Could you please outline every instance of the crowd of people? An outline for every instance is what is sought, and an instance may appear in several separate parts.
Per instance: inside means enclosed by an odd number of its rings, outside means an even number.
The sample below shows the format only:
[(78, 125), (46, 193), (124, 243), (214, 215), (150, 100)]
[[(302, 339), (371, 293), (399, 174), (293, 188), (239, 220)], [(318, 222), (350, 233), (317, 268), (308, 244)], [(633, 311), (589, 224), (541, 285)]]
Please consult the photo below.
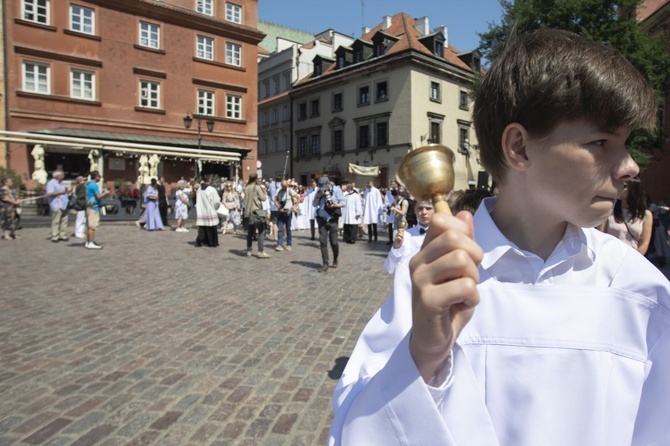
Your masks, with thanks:
[[(378, 242), (380, 232), (388, 236), (387, 245), (392, 245), (390, 254), (398, 254), (398, 236), (408, 238), (405, 230), (417, 226), (418, 211), (427, 203), (418, 202), (397, 182), (391, 181), (388, 187), (378, 187), (372, 179), (361, 189), (353, 182), (342, 180), (333, 181), (325, 174), (319, 178), (313, 178), (308, 185), (299, 184), (295, 179), (278, 178), (263, 180), (254, 176), (248, 183), (225, 179), (213, 185), (211, 175), (189, 181), (181, 179), (169, 194), (164, 177), (154, 179), (140, 191), (141, 213), (135, 225), (147, 231), (167, 231), (171, 229), (168, 212), (172, 207), (175, 232), (189, 232), (189, 225), (198, 228), (195, 246), (219, 246), (218, 235), (237, 234), (252, 227), (251, 241), (263, 240), (260, 258), (270, 257), (264, 250), (265, 241), (275, 242), (274, 251), (292, 251), (293, 231), (309, 231), (311, 240), (322, 239), (320, 228), (324, 228), (328, 244), (339, 253), (338, 238), (351, 245), (362, 239), (369, 243)], [(609, 233), (635, 248), (657, 266), (663, 267), (670, 256), (670, 208), (664, 199), (655, 204), (644, 191), (639, 176), (628, 181), (609, 218), (597, 227), (602, 231)], [(94, 231), (100, 225), (101, 199), (110, 195), (112, 190), (103, 190), (93, 175), (89, 181), (80, 176), (76, 178), (72, 188), (65, 187), (63, 170), (56, 169), (46, 185), (46, 195), (51, 214), (51, 242), (68, 241), (68, 213), (76, 213), (73, 237), (86, 239), (85, 248), (102, 249), (94, 239)], [(21, 202), (10, 178), (4, 178), (0, 192), (0, 217), (3, 241), (19, 238)], [(474, 214), (483, 198), (497, 194), (498, 186), (488, 189), (472, 189), (452, 191), (449, 201), (452, 212), (467, 210)], [(266, 217), (250, 225), (250, 216), (245, 214), (245, 193), (250, 184), (255, 184), (267, 195), (257, 200)], [(326, 212), (322, 203), (319, 217), (319, 202), (325, 191), (338, 205), (337, 216)], [(328, 264), (328, 255), (323, 254), (321, 272), (336, 266), (338, 253), (334, 253), (334, 263)], [(324, 253), (325, 240), (320, 248)]]

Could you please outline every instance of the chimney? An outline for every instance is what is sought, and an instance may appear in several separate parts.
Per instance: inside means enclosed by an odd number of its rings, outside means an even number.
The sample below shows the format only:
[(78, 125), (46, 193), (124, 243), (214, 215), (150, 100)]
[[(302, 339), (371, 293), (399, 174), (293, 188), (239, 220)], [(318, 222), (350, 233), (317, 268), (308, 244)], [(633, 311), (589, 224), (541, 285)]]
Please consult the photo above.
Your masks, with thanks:
[(364, 26), (362, 29), (362, 36), (363, 36), (370, 32), (370, 28)]
[(392, 17), (390, 16), (384, 16), (383, 19), (383, 30), (386, 30), (391, 27), (392, 21)]
[(441, 31), (445, 39), (444, 46), (446, 48), (448, 48), (448, 27), (444, 25), (434, 29), (435, 34), (436, 33)]
[(426, 16), (423, 17), (415, 19), (415, 26), (422, 36), (426, 35), (430, 33), (429, 20), (430, 19)]

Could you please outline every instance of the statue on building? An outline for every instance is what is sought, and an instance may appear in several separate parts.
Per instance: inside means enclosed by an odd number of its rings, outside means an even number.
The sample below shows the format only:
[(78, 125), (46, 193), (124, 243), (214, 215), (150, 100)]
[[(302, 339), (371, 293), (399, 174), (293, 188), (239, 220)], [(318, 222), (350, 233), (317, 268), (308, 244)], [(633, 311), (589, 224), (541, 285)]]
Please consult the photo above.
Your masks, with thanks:
[(150, 170), (149, 173), (150, 178), (154, 178), (158, 179), (158, 166), (160, 162), (160, 158), (157, 154), (153, 154), (149, 159)]
[(45, 169), (44, 159), (45, 153), (43, 146), (39, 144), (36, 144), (30, 154), (34, 157), (34, 170), (32, 174), (32, 180), (42, 185), (46, 184), (48, 177), (48, 175)]
[(89, 172), (97, 171), (101, 173), (101, 175), (102, 175), (99, 164), (100, 158), (100, 151), (97, 149), (92, 149), (89, 153), (88, 157), (90, 161), (90, 168)]
[(147, 155), (144, 154), (140, 156), (139, 161), (138, 185), (146, 185), (150, 184), (150, 178), (151, 180), (149, 165), (148, 166), (149, 159)]

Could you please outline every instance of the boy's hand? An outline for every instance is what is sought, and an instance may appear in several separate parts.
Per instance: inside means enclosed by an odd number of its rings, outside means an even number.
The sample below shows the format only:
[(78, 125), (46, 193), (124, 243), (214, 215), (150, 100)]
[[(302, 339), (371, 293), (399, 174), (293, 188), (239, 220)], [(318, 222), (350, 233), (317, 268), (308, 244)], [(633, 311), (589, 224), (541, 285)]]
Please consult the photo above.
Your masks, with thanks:
[(479, 300), (476, 286), (479, 280), (478, 267), (483, 255), (482, 249), (475, 242), (472, 214), (464, 211), (455, 216), (436, 213), (431, 222), (422, 249), (410, 260), (410, 270), (412, 285), (413, 328), (410, 343), (410, 351), (419, 371), (425, 382), (429, 382), (437, 368), (449, 354), (460, 332), (470, 319)]
[(400, 228), (397, 233), (394, 239), (393, 246), (393, 248), (398, 249), (402, 246), (404, 239), (404, 231), (406, 231), (402, 228)]

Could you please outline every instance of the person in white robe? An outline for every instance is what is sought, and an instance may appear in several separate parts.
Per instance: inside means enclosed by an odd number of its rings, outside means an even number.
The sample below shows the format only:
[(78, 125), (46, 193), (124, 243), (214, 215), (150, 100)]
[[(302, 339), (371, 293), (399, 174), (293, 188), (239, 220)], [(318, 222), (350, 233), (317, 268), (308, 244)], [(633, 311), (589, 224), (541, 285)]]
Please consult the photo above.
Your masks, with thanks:
[(195, 243), (196, 247), (206, 246), (211, 247), (219, 246), (217, 228), (219, 224), (219, 217), (216, 211), (221, 204), (219, 193), (211, 184), (211, 175), (205, 175), (204, 180), (197, 192), (196, 206), (196, 225), (198, 228), (198, 234)]
[(400, 262), (395, 271), (393, 293), (363, 330), (333, 396), (334, 418), (329, 437), (329, 445), (486, 445), (515, 446), (614, 445), (639, 446), (670, 444), (670, 282), (635, 249), (594, 228), (609, 215), (626, 182), (640, 171), (626, 147), (633, 130), (654, 128), (657, 119), (655, 95), (644, 78), (617, 50), (567, 31), (546, 29), (512, 37), (483, 79), (476, 94), (473, 112), (481, 159), (500, 188), (498, 196), (484, 199), (475, 213), (435, 214), (421, 249), (407, 264)]
[(377, 230), (379, 221), (380, 212), (383, 213), (384, 208), (381, 193), (374, 185), (374, 181), (369, 181), (364, 192), (363, 203), (363, 224), (367, 225), (368, 229), (368, 242), (378, 241), (378, 235)]
[(423, 200), (415, 203), (415, 213), (417, 217), (417, 225), (407, 229), (399, 229), (396, 234), (393, 245), (386, 258), (384, 265), (385, 272), (389, 274), (394, 274), (397, 265), (401, 262), (408, 262), (410, 258), (419, 251), (424, 241), (426, 232), (429, 226), (434, 213), (434, 208), (432, 202)]
[(360, 199), (360, 195), (353, 189), (353, 183), (347, 183), (344, 192), (345, 205), (342, 211), (343, 230), (344, 228), (343, 239), (345, 243), (354, 244), (357, 239), (358, 228), (361, 222), (362, 210), (362, 203)]
[(310, 238), (312, 241), (316, 240), (315, 235), (316, 231), (315, 210), (313, 204), (313, 202), (317, 192), (316, 180), (312, 179), (310, 184), (310, 188), (306, 192), (305, 197), (303, 201), (304, 207), (304, 211), (306, 216), (309, 220)]

